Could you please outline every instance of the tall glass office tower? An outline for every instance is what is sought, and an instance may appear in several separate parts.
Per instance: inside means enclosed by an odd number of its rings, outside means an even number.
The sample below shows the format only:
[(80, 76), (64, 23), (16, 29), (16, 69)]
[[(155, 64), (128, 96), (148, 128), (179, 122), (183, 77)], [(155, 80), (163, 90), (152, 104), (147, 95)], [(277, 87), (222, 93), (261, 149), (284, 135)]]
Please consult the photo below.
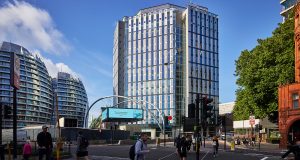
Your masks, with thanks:
[[(0, 45), (0, 102), (12, 105), (13, 101), (13, 91), (11, 86), (10, 88), (10, 57), (13, 52), (20, 58), (20, 88), (17, 92), (17, 126), (21, 127), (40, 124), (49, 124), (52, 112), (53, 102), (52, 88), (51, 79), (49, 75), (45, 65), (40, 58), (31, 54), (28, 50), (23, 47), (16, 44), (11, 43), (7, 42), (2, 42)], [(3, 123), (3, 128), (12, 128), (12, 119), (1, 119)]]
[[(144, 100), (153, 104), (159, 108), (165, 116), (169, 115), (173, 116), (173, 125), (181, 124), (181, 118), (183, 115), (187, 116), (187, 109), (189, 104), (195, 101), (197, 94), (201, 97), (206, 97), (213, 98), (216, 109), (218, 111), (219, 95), (219, 68), (218, 27), (218, 16), (208, 11), (208, 8), (193, 4), (183, 7), (171, 4), (164, 4), (157, 6), (143, 9), (133, 16), (124, 17), (122, 21), (119, 21), (116, 27), (114, 36), (113, 63), (114, 76), (113, 89), (114, 94), (126, 96), (133, 99)], [(147, 124), (155, 124), (154, 118), (146, 110), (144, 113), (144, 121), (138, 123)], [(122, 103), (119, 107), (135, 108), (139, 107), (136, 103), (130, 102), (123, 103), (121, 99), (115, 99), (115, 103)], [(146, 104), (146, 107), (150, 110), (154, 109), (152, 105)]]
[[(86, 110), (88, 106), (88, 100), (86, 92), (83, 84), (81, 80), (73, 76), (68, 73), (63, 72), (59, 72), (57, 76), (57, 78), (52, 79), (54, 95), (57, 95), (58, 103), (58, 110), (60, 118), (63, 117), (69, 119), (77, 119), (78, 125), (77, 123), (77, 127), (84, 127), (84, 121)], [(54, 119), (53, 123), (55, 124), (55, 118), (56, 120), (55, 113), (53, 117)], [(56, 101), (54, 97), (54, 102)]]

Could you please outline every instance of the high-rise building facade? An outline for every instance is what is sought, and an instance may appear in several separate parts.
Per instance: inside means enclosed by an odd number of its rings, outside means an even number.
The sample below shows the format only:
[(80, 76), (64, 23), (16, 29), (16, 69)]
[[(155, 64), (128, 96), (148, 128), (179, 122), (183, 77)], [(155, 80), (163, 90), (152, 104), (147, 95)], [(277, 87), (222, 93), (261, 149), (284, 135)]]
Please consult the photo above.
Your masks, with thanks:
[[(23, 47), (16, 44), (11, 43), (7, 42), (2, 42), (0, 45), (0, 80), (0, 99), (1, 103), (10, 104), (12, 107), (13, 99), (13, 91), (10, 85), (10, 57), (14, 52), (20, 59), (20, 88), (17, 92), (17, 126), (22, 127), (31, 125), (42, 124), (50, 123), (50, 119), (53, 111), (53, 98), (51, 80), (45, 65), (40, 58), (31, 54), (28, 50)], [(12, 128), (12, 119), (2, 119), (3, 124), (3, 128)]]
[[(126, 96), (133, 99), (144, 100), (156, 106), (166, 116), (173, 116), (173, 125), (182, 124), (181, 119), (183, 115), (187, 116), (187, 112), (188, 104), (195, 102), (198, 93), (202, 97), (213, 98), (216, 112), (218, 110), (219, 96), (219, 69), (218, 26), (218, 16), (208, 11), (208, 9), (198, 5), (190, 4), (186, 7), (183, 7), (171, 4), (164, 4), (157, 6), (143, 9), (133, 16), (125, 17), (117, 24), (114, 37), (114, 50), (113, 54), (114, 58), (114, 93), (120, 95)], [(147, 124), (154, 124), (157, 117), (151, 117), (146, 109), (144, 112), (144, 121), (138, 123)], [(122, 107), (134, 108), (141, 107), (133, 102), (126, 102)], [(148, 104), (143, 104), (150, 110), (154, 110), (153, 106)], [(115, 99), (115, 103), (122, 103), (119, 99)]]
[(297, 0), (281, 0), (280, 3), (282, 6), (282, 11), (280, 13), (282, 17), (283, 15), (283, 21), (287, 18), (289, 18), (289, 14), (293, 11), (293, 9), (295, 6), (297, 2)]
[[(53, 78), (52, 82), (53, 86), (54, 96), (54, 102), (56, 101), (56, 97), (55, 96), (57, 95), (58, 106), (59, 118), (63, 117), (69, 119), (77, 119), (78, 125), (78, 127), (84, 127), (84, 121), (86, 110), (88, 106), (88, 100), (87, 96), (86, 91), (82, 82), (80, 79), (73, 76), (68, 73), (63, 72), (59, 72), (57, 76), (57, 78)], [(55, 116), (57, 114), (54, 114), (54, 118)], [(55, 120), (54, 123), (55, 125)]]

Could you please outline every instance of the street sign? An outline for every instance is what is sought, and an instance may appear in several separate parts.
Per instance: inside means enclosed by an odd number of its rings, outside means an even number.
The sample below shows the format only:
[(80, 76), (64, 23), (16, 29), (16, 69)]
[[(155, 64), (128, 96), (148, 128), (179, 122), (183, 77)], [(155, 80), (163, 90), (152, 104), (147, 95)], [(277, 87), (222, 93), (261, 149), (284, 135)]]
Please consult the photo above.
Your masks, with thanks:
[(17, 89), (20, 89), (20, 60), (18, 56), (14, 53), (12, 53), (11, 60), (11, 77), (10, 81), (11, 85), (12, 86)]
[(255, 125), (255, 116), (249, 116), (249, 123), (251, 126)]

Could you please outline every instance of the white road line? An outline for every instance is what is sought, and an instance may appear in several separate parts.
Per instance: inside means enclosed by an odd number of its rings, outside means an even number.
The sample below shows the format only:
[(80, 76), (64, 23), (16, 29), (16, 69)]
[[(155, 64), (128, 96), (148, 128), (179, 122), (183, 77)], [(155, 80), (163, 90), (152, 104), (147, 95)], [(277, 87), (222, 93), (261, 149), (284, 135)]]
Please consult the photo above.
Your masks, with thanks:
[(206, 157), (209, 152), (208, 150), (207, 152), (201, 160), (202, 160)]
[(160, 160), (164, 159), (171, 156), (172, 155), (177, 153), (178, 152), (173, 152), (175, 153), (172, 153), (166, 156), (159, 159)]
[(263, 154), (255, 153), (248, 153), (243, 155), (256, 156), (263, 156)]
[(265, 160), (269, 158), (270, 157), (265, 157), (260, 160)]

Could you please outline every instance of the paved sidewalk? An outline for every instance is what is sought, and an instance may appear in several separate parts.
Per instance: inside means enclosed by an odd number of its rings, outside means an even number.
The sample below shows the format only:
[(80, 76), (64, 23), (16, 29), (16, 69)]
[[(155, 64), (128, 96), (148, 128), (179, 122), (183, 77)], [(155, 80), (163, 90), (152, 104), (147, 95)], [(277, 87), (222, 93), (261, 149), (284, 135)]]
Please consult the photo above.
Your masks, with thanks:
[(279, 147), (279, 144), (262, 143), (261, 142), (260, 147), (258, 143), (257, 142), (255, 146), (244, 145), (244, 144), (239, 145), (235, 145), (235, 148), (238, 149), (247, 150), (251, 150), (267, 153), (284, 153), (288, 150), (284, 149), (280, 149)]

